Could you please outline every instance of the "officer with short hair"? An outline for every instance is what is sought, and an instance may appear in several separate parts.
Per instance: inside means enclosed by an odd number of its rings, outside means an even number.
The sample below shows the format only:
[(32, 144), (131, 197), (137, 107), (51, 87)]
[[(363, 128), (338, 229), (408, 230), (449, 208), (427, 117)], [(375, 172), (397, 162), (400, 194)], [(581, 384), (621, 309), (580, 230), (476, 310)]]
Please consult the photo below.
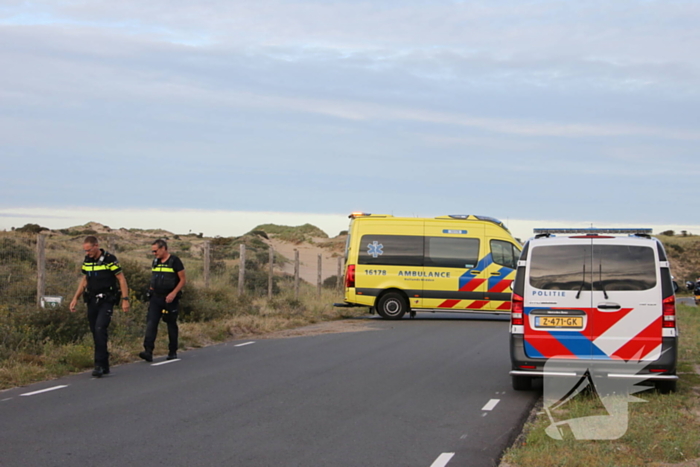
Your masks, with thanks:
[(152, 274), (149, 293), (150, 295), (146, 331), (144, 341), (144, 351), (139, 353), (139, 357), (149, 362), (153, 362), (153, 352), (159, 323), (161, 319), (168, 325), (169, 351), (167, 360), (177, 359), (178, 339), (179, 330), (177, 322), (179, 298), (186, 281), (184, 266), (181, 260), (176, 256), (169, 253), (167, 244), (162, 238), (153, 242), (151, 250), (155, 256), (152, 267)]
[(83, 243), (83, 249), (86, 254), (82, 267), (83, 276), (78, 286), (76, 293), (69, 306), (70, 312), (75, 312), (78, 301), (82, 294), (87, 305), (87, 315), (94, 342), (94, 360), (95, 368), (91, 375), (98, 378), (110, 373), (108, 345), (108, 329), (111, 319), (114, 305), (121, 300), (121, 310), (127, 313), (130, 309), (127, 283), (116, 256), (100, 248), (98, 240), (95, 236), (87, 236)]

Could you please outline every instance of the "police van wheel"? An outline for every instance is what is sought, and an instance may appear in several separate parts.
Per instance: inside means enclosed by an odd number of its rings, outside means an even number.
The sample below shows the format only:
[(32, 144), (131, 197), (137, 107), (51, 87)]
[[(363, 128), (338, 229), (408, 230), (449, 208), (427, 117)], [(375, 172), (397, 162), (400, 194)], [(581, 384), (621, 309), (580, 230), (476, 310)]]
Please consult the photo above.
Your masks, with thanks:
[(408, 304), (404, 296), (399, 293), (394, 292), (390, 292), (383, 295), (378, 302), (376, 308), (379, 315), (386, 319), (401, 319), (408, 310)]
[(514, 390), (519, 391), (526, 391), (531, 389), (532, 378), (525, 376), (521, 376), (511, 375), (512, 382), (512, 386)]

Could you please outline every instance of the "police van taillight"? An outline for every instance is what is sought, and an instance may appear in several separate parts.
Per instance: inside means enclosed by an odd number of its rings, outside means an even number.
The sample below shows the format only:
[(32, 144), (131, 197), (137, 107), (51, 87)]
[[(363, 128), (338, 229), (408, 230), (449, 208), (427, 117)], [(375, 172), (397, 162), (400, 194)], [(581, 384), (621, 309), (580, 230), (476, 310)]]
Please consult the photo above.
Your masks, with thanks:
[(662, 327), (667, 328), (674, 328), (676, 325), (676, 317), (675, 296), (672, 295), (663, 300), (662, 304), (663, 316), (663, 320)]
[(348, 288), (354, 288), (355, 286), (355, 265), (348, 265), (345, 278), (345, 287)]
[(511, 322), (512, 325), (523, 325), (524, 323), (523, 315), (524, 309), (524, 301), (523, 297), (517, 294), (513, 293), (512, 296)]

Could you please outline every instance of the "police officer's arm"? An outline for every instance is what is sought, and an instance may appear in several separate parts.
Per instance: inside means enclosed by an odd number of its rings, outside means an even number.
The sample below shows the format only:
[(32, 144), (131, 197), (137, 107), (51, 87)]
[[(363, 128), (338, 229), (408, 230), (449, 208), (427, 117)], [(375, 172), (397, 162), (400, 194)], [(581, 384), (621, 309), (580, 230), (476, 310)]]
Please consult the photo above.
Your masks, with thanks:
[(75, 312), (76, 310), (77, 303), (84, 291), (87, 286), (87, 277), (83, 276), (78, 286), (78, 288), (69, 306), (70, 312)]
[[(121, 303), (121, 307), (123, 312), (128, 312), (130, 308), (130, 305), (128, 300), (129, 294), (128, 286), (123, 272), (119, 272), (116, 276), (117, 280), (118, 280), (122, 298)], [(126, 296), (127, 300), (122, 299)]]
[(179, 281), (177, 285), (170, 294), (166, 295), (166, 302), (171, 303), (184, 286), (186, 282), (185, 270), (184, 269), (177, 272), (178, 278), (179, 276)]

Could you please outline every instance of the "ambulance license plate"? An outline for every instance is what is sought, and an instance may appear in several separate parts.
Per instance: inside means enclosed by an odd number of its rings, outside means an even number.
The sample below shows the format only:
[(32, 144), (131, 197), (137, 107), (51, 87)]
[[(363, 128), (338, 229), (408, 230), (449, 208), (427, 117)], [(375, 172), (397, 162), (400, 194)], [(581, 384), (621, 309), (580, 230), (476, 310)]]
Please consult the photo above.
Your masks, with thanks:
[(565, 328), (583, 328), (583, 317), (577, 316), (537, 316), (535, 319), (535, 326), (538, 327)]

